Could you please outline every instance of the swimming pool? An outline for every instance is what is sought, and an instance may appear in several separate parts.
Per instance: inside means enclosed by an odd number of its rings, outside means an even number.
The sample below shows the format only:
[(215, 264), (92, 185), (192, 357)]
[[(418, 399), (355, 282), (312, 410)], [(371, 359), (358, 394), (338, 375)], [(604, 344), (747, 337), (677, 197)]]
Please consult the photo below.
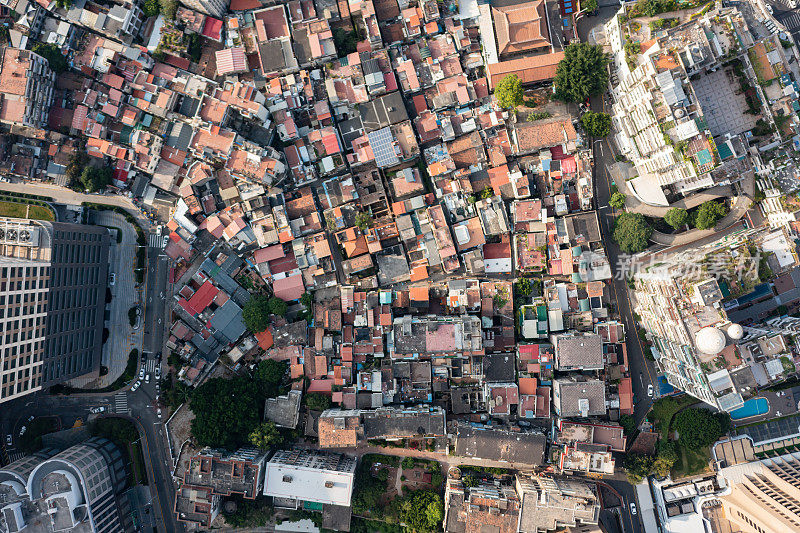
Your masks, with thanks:
[(755, 398), (745, 401), (743, 406), (730, 412), (730, 416), (732, 420), (739, 420), (765, 414), (769, 411), (769, 404), (767, 399), (763, 397)]

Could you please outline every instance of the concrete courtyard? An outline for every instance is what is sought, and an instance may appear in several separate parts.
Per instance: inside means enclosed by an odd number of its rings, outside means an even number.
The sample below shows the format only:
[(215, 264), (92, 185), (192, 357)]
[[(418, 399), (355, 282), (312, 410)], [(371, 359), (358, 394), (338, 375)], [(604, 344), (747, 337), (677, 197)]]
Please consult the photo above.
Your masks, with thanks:
[(746, 113), (748, 108), (744, 94), (736, 94), (739, 88), (737, 80), (734, 73), (728, 69), (721, 69), (714, 72), (710, 72), (702, 76), (697, 80), (692, 82), (692, 86), (702, 108), (705, 120), (711, 132), (715, 137), (726, 133), (739, 134), (752, 129), (755, 125), (757, 117)]

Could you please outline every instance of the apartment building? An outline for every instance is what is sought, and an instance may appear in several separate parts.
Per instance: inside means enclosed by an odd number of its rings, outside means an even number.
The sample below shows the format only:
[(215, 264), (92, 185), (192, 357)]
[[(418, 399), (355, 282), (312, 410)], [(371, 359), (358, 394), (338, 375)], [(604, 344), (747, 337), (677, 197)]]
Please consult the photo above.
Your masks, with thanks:
[(246, 447), (233, 452), (219, 450), (205, 449), (191, 459), (176, 493), (174, 508), (178, 521), (194, 527), (208, 528), (219, 513), (221, 497), (237, 494), (247, 499), (254, 499), (261, 492), (266, 454), (254, 448)]
[(28, 50), (7, 47), (1, 50), (2, 58), (0, 65), (0, 123), (38, 128), (46, 126), (53, 96), (55, 76), (46, 59)]
[(102, 349), (103, 318), (107, 281), (109, 236), (106, 228), (63, 223), (1, 218), (0, 223), (0, 336), (0, 356), (2, 379), (0, 387), (0, 403), (76, 377), (99, 372)]
[(0, 512), (3, 531), (54, 531), (74, 533), (115, 533), (125, 530), (117, 496), (125, 488), (127, 476), (122, 454), (112, 442), (102, 438), (94, 438), (58, 453), (49, 448), (18, 460), (0, 469)]

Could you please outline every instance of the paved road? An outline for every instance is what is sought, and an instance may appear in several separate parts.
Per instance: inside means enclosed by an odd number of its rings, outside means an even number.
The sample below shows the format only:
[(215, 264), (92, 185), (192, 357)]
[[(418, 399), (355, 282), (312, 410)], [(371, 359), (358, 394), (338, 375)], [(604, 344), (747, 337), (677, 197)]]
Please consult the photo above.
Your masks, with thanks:
[(160, 248), (148, 247), (148, 269), (146, 278), (147, 284), (146, 297), (143, 303), (145, 320), (144, 325), (144, 351), (152, 353), (161, 352), (164, 333), (167, 322), (165, 313), (167, 299), (169, 298), (167, 282), (169, 267), (168, 259)]
[(84, 202), (102, 203), (121, 207), (136, 217), (142, 227), (146, 230), (150, 228), (151, 222), (131, 200), (125, 196), (108, 194), (86, 194), (76, 192), (68, 188), (50, 184), (16, 183), (10, 183), (0, 182), (0, 190), (10, 191), (47, 196), (51, 196), (60, 203), (79, 205)]
[[(644, 354), (645, 348), (640, 341), (632, 312), (632, 307), (626, 282), (620, 271), (625, 264), (627, 256), (621, 251), (611, 237), (611, 230), (616, 213), (609, 205), (611, 193), (611, 180), (607, 168), (615, 163), (613, 152), (607, 140), (593, 142), (594, 158), (594, 181), (596, 206), (603, 206), (598, 209), (602, 238), (607, 256), (616, 275), (611, 283), (611, 296), (617, 307), (617, 311), (625, 325), (627, 344), (627, 352), (634, 393), (634, 417), (638, 425), (643, 420), (650, 409), (653, 400), (646, 395), (649, 384), (657, 391), (657, 376), (653, 362), (646, 358)], [(586, 41), (589, 34), (595, 26), (602, 24), (612, 14), (611, 10), (603, 9), (598, 17), (583, 17), (578, 23), (578, 33), (582, 41)], [(597, 97), (591, 100), (592, 109), (596, 111), (604, 109), (603, 97)]]

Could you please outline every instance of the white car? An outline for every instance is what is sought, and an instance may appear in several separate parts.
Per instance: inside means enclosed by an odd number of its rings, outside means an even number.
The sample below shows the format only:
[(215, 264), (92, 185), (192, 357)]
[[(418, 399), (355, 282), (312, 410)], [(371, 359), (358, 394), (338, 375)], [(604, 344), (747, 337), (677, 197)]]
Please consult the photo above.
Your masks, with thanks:
[(143, 366), (140, 370), (139, 374), (139, 378), (140, 380), (144, 378), (145, 370)]
[(111, 273), (110, 278), (109, 284), (112, 286), (116, 285), (115, 284), (116, 277), (115, 273)]
[(139, 387), (141, 383), (141, 382), (137, 380), (131, 388), (131, 392), (132, 392), (136, 391)]
[(637, 512), (636, 506), (634, 502), (631, 502), (630, 505), (631, 514), (636, 516)]
[(98, 406), (90, 409), (90, 412), (94, 414), (98, 414), (106, 411), (106, 407), (104, 406)]
[(647, 390), (647, 395), (652, 398), (653, 396), (654, 391), (653, 386), (652, 384), (649, 384)]
[(23, 426), (20, 431), (19, 436), (22, 437), (26, 431), (27, 427), (25, 426)]
[(34, 420), (35, 416), (36, 415), (30, 415), (27, 420), (29, 421), (27, 422), (30, 422)]
[(6, 440), (7, 447), (8, 446), (12, 446), (13, 444), (13, 439), (11, 434), (8, 434)]
[(162, 410), (159, 408), (157, 411), (157, 415), (159, 419), (162, 417)]
[(161, 370), (160, 366), (156, 366), (155, 371), (155, 377), (156, 379), (160, 379), (161, 377)]
[(145, 377), (145, 383), (149, 383), (150, 381), (150, 377), (152, 376), (148, 373)]

